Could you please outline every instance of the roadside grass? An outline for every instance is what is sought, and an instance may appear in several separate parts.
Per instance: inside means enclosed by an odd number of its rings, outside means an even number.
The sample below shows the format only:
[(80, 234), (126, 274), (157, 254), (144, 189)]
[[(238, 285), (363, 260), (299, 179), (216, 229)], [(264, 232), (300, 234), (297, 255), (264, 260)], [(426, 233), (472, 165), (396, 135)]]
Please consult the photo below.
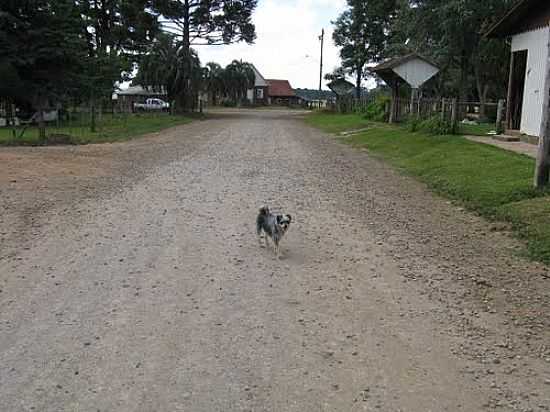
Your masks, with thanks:
[(367, 127), (366, 131), (343, 138), (342, 141), (357, 147), (367, 148), (370, 153), (390, 163), (403, 172), (412, 176), (423, 182), (433, 191), (454, 201), (492, 221), (501, 221), (511, 224), (515, 235), (526, 240), (527, 248), (526, 252), (529, 257), (550, 264), (550, 201), (549, 192), (539, 192), (532, 187), (532, 180), (534, 169), (534, 159), (492, 146), (470, 141), (460, 136), (443, 136), (429, 135), (421, 132), (411, 133), (403, 127), (357, 120), (360, 115), (346, 115), (346, 119), (338, 119), (338, 115), (319, 115), (306, 121), (326, 131), (342, 131), (342, 125), (346, 124), (350, 130)]
[(331, 133), (336, 133), (351, 130), (357, 130), (368, 126), (372, 124), (372, 122), (365, 119), (363, 115), (359, 114), (336, 114), (324, 111), (318, 111), (306, 116), (305, 121), (311, 125)]
[(104, 115), (97, 122), (97, 128), (95, 133), (91, 133), (89, 119), (66, 122), (62, 126), (48, 125), (46, 129), (47, 141), (43, 142), (39, 137), (38, 128), (34, 126), (30, 127), (19, 137), (23, 127), (17, 127), (17, 135), (14, 139), (12, 128), (0, 128), (0, 145), (10, 146), (29, 145), (39, 145), (52, 143), (75, 144), (105, 143), (109, 142), (124, 141), (144, 134), (156, 132), (174, 126), (189, 123), (193, 119), (183, 116), (171, 116), (167, 114), (121, 114), (119, 115)]
[(466, 135), (482, 136), (486, 136), (490, 132), (496, 130), (496, 123), (489, 123), (469, 124), (465, 124), (459, 123), (459, 134)]

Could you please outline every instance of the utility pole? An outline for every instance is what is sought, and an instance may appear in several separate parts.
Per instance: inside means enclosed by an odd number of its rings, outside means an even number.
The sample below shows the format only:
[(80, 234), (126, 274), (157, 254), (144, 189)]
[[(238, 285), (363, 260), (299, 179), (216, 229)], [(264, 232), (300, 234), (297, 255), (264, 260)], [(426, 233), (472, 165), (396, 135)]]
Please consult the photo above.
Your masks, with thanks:
[(323, 65), (323, 56), (324, 36), (324, 27), (319, 38), (321, 42), (320, 63), (319, 87), (319, 108), (321, 108), (322, 85)]

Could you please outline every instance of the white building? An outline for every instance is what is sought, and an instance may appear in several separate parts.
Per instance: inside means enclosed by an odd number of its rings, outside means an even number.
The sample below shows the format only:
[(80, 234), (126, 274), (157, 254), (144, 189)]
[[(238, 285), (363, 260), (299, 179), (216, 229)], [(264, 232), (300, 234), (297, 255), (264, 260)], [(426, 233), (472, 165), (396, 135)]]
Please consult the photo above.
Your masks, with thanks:
[(488, 37), (511, 38), (511, 55), (506, 117), (506, 125), (508, 130), (515, 131), (528, 135), (538, 137), (542, 135), (543, 121), (543, 108), (545, 101), (549, 96), (545, 91), (550, 85), (545, 85), (550, 37), (550, 2), (546, 0), (520, 0), (515, 5), (504, 17), (491, 28), (487, 34)]

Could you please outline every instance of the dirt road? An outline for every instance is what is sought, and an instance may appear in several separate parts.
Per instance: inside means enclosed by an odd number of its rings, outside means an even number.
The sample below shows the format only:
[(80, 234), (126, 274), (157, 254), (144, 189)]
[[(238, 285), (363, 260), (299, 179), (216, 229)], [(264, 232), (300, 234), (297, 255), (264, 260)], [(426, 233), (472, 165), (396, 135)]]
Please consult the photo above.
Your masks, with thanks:
[[(0, 221), (0, 406), (1, 411), (466, 411), (497, 410), (550, 411), (550, 283), (548, 269), (513, 255), (519, 245), (498, 228), (427, 192), (424, 187), (369, 156), (304, 125), (293, 112), (248, 111), (222, 114), (151, 137), (122, 144), (68, 148), (0, 149), (0, 206), (4, 212)], [(278, 262), (269, 250), (259, 248), (254, 233), (254, 217), (262, 204), (292, 214), (295, 220), (282, 245), (283, 259)]]

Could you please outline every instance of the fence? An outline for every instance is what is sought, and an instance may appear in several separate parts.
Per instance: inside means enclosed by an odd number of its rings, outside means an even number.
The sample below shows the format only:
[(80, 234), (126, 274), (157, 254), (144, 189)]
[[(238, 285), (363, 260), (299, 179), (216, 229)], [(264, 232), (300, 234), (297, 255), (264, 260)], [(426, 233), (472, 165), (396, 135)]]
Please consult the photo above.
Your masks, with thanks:
[[(505, 111), (505, 101), (501, 99), (498, 103), (492, 102), (461, 102), (454, 98), (447, 98), (437, 99), (420, 97), (414, 100), (401, 98), (386, 102), (385, 111), (385, 120), (391, 122), (402, 122), (411, 119), (425, 120), (431, 118), (438, 117), (443, 121), (450, 122), (455, 130), (459, 122), (469, 123), (480, 122), (486, 124), (493, 123), (496, 132), (502, 131), (502, 122)], [(370, 96), (359, 98), (348, 96), (339, 98), (335, 105), (331, 107), (332, 110), (341, 113), (366, 112), (369, 105), (374, 102), (374, 98)]]

